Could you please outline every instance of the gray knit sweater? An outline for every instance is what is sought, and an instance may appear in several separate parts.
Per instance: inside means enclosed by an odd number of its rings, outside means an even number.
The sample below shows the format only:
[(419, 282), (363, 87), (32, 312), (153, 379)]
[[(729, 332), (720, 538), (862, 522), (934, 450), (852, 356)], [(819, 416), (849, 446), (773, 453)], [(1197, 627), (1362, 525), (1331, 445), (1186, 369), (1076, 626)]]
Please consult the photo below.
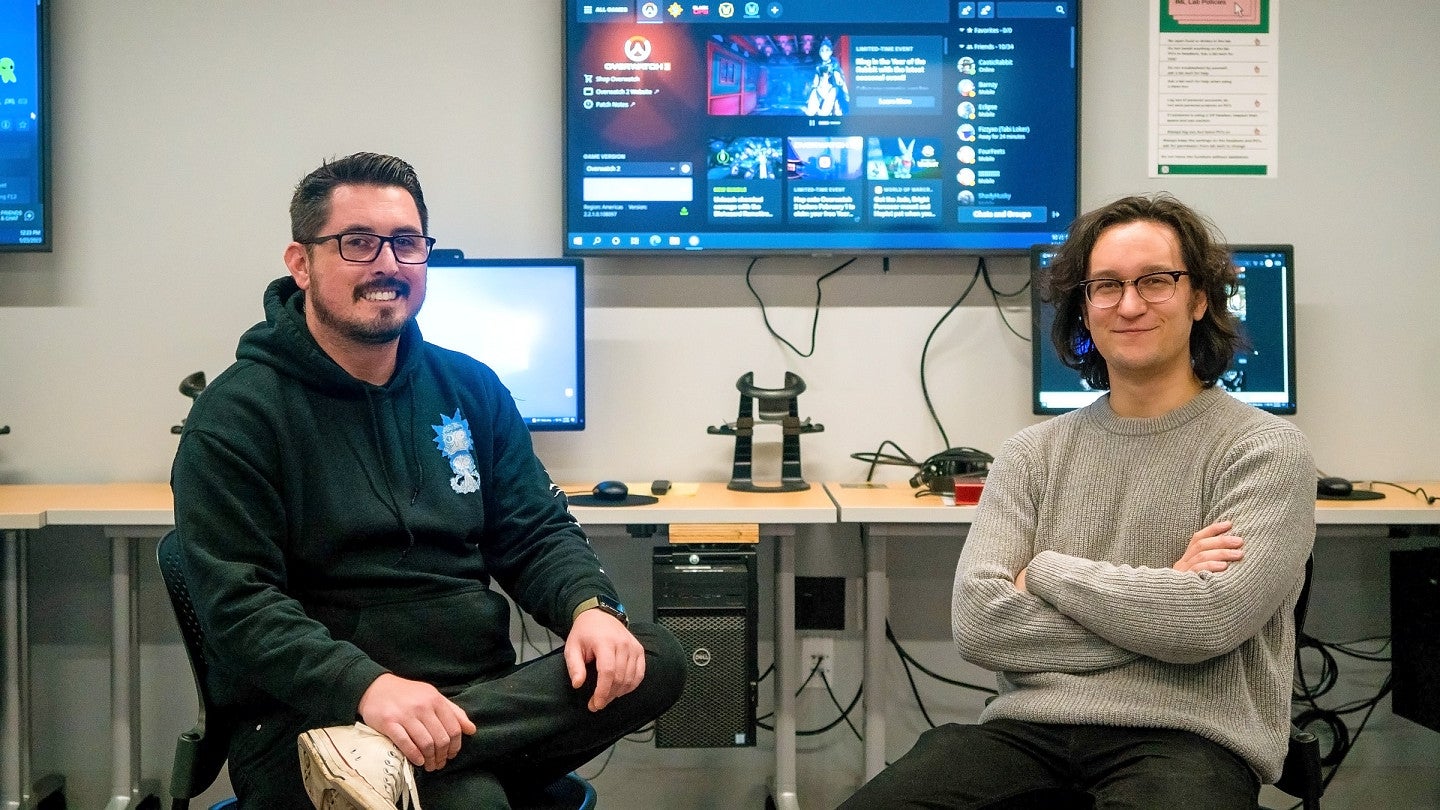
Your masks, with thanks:
[[(980, 719), (1012, 718), (1026, 721), (1185, 729), (1236, 752), (1267, 784), (1279, 777), (1288, 735), (1294, 639), (1293, 611), (1314, 537), (1314, 467), (1307, 442), (1296, 427), (1211, 387), (1171, 413), (1152, 419), (1119, 418), (1105, 396), (1088, 407), (1025, 429), (1007, 441), (989, 476), (958, 565), (953, 600), (952, 631), (964, 659), (998, 673), (1000, 693)], [(1226, 518), (1244, 541), (1244, 559), (1218, 574), (1181, 573), (1170, 567), (1182, 556), (1194, 531)], [(1026, 566), (1026, 594), (1014, 589), (1014, 576)]]

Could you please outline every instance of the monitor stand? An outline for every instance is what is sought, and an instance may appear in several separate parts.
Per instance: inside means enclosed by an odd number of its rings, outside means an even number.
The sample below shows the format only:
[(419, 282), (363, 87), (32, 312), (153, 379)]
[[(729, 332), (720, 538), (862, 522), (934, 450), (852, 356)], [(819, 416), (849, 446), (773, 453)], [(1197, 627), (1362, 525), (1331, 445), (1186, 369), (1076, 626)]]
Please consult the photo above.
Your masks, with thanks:
[[(733, 423), (707, 427), (707, 433), (713, 435), (734, 435), (736, 444), (729, 490), (748, 492), (787, 492), (808, 490), (810, 486), (801, 475), (800, 435), (823, 431), (824, 427), (798, 417), (798, 395), (807, 388), (800, 376), (786, 371), (783, 389), (758, 389), (753, 382), (754, 372), (746, 372), (735, 384), (740, 393), (737, 420)], [(781, 483), (775, 485), (758, 485), (753, 480), (753, 443), (754, 429), (759, 424), (778, 424), (782, 431)]]

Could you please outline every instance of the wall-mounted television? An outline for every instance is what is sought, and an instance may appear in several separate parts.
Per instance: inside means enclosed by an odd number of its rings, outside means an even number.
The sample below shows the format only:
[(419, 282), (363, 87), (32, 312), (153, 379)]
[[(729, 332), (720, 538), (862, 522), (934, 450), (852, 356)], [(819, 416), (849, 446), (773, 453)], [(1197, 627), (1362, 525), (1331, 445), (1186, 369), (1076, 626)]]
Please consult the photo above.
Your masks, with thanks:
[(531, 431), (579, 431), (585, 427), (583, 260), (576, 259), (514, 259), (466, 258), (461, 251), (435, 249), (428, 262), (426, 298), (416, 318), (425, 340), (469, 355), (491, 367), (512, 394), (523, 419)]
[[(1295, 414), (1297, 409), (1294, 306), (1294, 247), (1288, 244), (1230, 245), (1232, 259), (1238, 270), (1239, 282), (1226, 304), (1239, 319), (1246, 342), (1217, 384), (1240, 400), (1277, 414)], [(1077, 371), (1064, 365), (1055, 350), (1050, 335), (1055, 313), (1053, 306), (1041, 300), (1040, 274), (1046, 271), (1057, 252), (1054, 246), (1036, 245), (1031, 250), (1033, 407), (1035, 414), (1056, 414), (1085, 406), (1104, 393), (1087, 387)]]
[(51, 249), (49, 137), (49, 69), (48, 0), (13, 1), (0, 4), (0, 251), (47, 251)]
[(1078, 206), (1079, 1), (833, 0), (702, 3), (570, 0), (565, 3), (564, 231), (566, 255), (634, 255), (686, 253), (787, 254), (1024, 253), (1034, 243), (1059, 243)]

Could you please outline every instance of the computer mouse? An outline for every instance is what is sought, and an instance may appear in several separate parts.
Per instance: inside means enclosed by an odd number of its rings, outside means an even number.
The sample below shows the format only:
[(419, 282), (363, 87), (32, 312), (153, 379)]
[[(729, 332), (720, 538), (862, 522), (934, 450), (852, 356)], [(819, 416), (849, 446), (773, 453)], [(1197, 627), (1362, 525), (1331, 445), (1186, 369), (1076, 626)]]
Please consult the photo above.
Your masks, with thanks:
[(607, 501), (624, 501), (628, 494), (628, 488), (625, 483), (613, 480), (600, 481), (593, 489), (592, 493), (597, 499)]
[(1353, 491), (1353, 483), (1344, 477), (1321, 477), (1317, 479), (1317, 497), (1340, 498), (1348, 497)]

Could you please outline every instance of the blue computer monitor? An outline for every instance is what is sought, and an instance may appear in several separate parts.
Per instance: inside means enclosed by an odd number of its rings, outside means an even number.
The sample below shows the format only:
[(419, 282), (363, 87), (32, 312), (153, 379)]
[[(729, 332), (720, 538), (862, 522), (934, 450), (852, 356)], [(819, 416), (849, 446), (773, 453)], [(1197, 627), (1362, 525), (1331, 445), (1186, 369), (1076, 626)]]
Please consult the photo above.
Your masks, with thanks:
[[(1231, 245), (1232, 258), (1239, 271), (1239, 284), (1226, 305), (1238, 316), (1248, 345), (1240, 350), (1218, 384), (1237, 398), (1273, 413), (1294, 414), (1297, 409), (1294, 329), (1294, 246), (1286, 244)], [(1053, 415), (1085, 406), (1104, 393), (1087, 387), (1076, 370), (1063, 365), (1050, 340), (1055, 308), (1041, 299), (1040, 279), (1059, 249), (1053, 245), (1036, 245), (1031, 249), (1032, 303), (1033, 413)]]
[(795, 254), (1024, 253), (1033, 243), (1061, 241), (1078, 210), (1081, 2), (957, 2), (950, 0), (804, 0), (710, 3), (598, 3), (564, 2), (563, 201), (566, 255)]
[(49, 96), (50, 76), (48, 11), (50, 3), (46, 2), (9, 2), (0, 4), (0, 130), (0, 251), (50, 251), (52, 243), (51, 186), (49, 120)]
[(426, 340), (469, 355), (491, 367), (511, 392), (525, 422), (531, 431), (576, 431), (585, 428), (583, 261), (576, 259), (505, 259), (465, 258), (460, 251), (436, 249), (429, 260), (426, 299), (416, 319)]

